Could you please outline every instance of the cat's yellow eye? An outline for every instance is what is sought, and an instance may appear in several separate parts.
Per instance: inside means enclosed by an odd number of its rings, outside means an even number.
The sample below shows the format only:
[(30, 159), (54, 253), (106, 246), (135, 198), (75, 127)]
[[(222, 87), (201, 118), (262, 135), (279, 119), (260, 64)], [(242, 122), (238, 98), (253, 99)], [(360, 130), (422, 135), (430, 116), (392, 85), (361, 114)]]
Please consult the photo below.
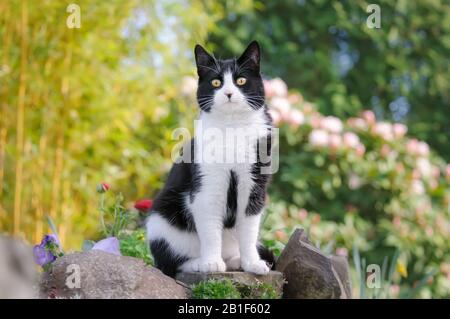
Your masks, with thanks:
[(221, 83), (222, 82), (218, 79), (213, 79), (211, 82), (211, 84), (212, 86), (218, 88), (216, 87), (220, 87)]
[(247, 80), (247, 79), (243, 77), (239, 77), (236, 81), (237, 84), (241, 86), (245, 84)]

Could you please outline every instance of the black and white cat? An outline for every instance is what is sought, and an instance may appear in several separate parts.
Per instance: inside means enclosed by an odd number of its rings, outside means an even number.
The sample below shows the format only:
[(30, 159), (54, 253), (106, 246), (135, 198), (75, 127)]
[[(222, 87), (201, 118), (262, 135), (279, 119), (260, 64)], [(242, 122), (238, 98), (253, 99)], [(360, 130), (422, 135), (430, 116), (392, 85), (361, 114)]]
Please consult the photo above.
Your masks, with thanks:
[[(269, 148), (269, 161), (272, 121), (265, 104), (263, 82), (260, 73), (260, 46), (254, 41), (247, 48), (238, 59), (217, 60), (198, 44), (195, 48), (195, 55), (199, 79), (198, 83), (197, 98), (200, 109), (199, 121), (202, 125), (202, 133), (196, 129), (194, 139), (190, 142), (193, 162), (174, 163), (164, 187), (154, 200), (152, 211), (147, 221), (147, 235), (156, 266), (169, 276), (174, 276), (177, 271), (190, 271), (211, 272), (242, 269), (255, 274), (266, 274), (274, 263), (274, 255), (257, 242), (261, 217), (264, 208), (267, 184), (270, 175), (260, 170), (271, 162), (263, 161), (260, 152), (262, 143), (266, 143), (265, 149)], [(218, 145), (216, 141), (202, 137), (203, 131), (213, 129), (225, 134), (230, 129), (245, 129), (246, 139), (250, 147), (235, 147), (232, 151), (237, 156), (241, 155), (250, 160), (233, 162), (202, 161), (202, 150), (212, 146), (223, 151), (229, 151), (228, 146)]]

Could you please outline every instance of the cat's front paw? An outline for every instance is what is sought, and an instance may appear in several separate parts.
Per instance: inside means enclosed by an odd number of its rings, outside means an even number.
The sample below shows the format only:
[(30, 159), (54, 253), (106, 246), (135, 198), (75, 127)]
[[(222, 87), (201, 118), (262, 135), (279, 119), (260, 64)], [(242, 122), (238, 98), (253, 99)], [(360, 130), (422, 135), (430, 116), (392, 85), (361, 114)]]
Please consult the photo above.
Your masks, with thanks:
[(226, 266), (225, 262), (221, 259), (204, 259), (200, 258), (198, 267), (200, 272), (222, 272), (226, 271)]
[(268, 274), (270, 270), (265, 261), (261, 259), (256, 259), (254, 260), (241, 260), (241, 266), (244, 271), (252, 273), (259, 275), (263, 275)]
[(198, 258), (187, 261), (179, 268), (183, 271), (188, 272), (222, 272), (226, 270), (226, 265), (222, 259), (207, 259)]

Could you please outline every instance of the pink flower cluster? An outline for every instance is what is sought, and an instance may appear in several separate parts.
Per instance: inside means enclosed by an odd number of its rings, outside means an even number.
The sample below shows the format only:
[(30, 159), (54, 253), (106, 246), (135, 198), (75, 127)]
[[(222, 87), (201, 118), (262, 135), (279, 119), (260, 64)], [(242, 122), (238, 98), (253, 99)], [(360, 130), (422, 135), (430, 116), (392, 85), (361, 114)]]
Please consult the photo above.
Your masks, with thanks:
[[(410, 187), (412, 193), (416, 195), (426, 194), (426, 184), (432, 189), (438, 188), (441, 169), (430, 162), (430, 147), (426, 142), (413, 138), (405, 138), (407, 131), (407, 127), (403, 124), (399, 123), (377, 122), (373, 111), (364, 111), (359, 118), (350, 118), (347, 122), (348, 126), (358, 131), (364, 131), (380, 138), (386, 142), (381, 146), (380, 153), (381, 157), (396, 157), (398, 154), (389, 143), (403, 139), (403, 143), (406, 154), (412, 156), (414, 161), (414, 165)], [(447, 181), (450, 181), (450, 164), (447, 164), (445, 174)], [(399, 167), (398, 171), (404, 172), (404, 168), (402, 163), (398, 163)]]
[[(297, 93), (290, 94), (284, 81), (278, 78), (270, 80), (264, 80), (264, 86), (266, 97), (266, 101), (269, 106), (269, 111), (276, 126), (283, 122), (287, 123), (293, 127), (297, 127), (305, 123), (305, 117), (304, 112), (292, 106), (302, 104), (302, 108), (304, 111), (308, 109), (308, 104), (303, 101), (303, 97)], [(313, 109), (310, 106), (309, 109)]]
[[(266, 100), (275, 125), (286, 123), (295, 128), (307, 123), (312, 128), (308, 140), (309, 144), (317, 149), (327, 149), (333, 152), (341, 150), (354, 150), (358, 156), (362, 157), (367, 150), (357, 134), (362, 133), (381, 139), (382, 143), (379, 151), (380, 157), (396, 159), (400, 150), (392, 143), (401, 140), (405, 153), (413, 157), (415, 166), (413, 170), (411, 182), (411, 192), (415, 194), (422, 194), (426, 192), (426, 185), (433, 189), (438, 186), (441, 169), (430, 162), (430, 149), (428, 143), (412, 138), (405, 138), (408, 131), (407, 126), (401, 123), (391, 123), (383, 121), (377, 121), (375, 114), (369, 110), (363, 111), (359, 116), (348, 119), (345, 124), (338, 118), (333, 116), (324, 116), (317, 112), (312, 104), (305, 101), (299, 93), (289, 92), (286, 83), (278, 78), (270, 80), (265, 80), (264, 84), (266, 95)], [(450, 183), (450, 163), (444, 169), (443, 175)], [(398, 172), (404, 172), (405, 168), (402, 163), (398, 163)], [(345, 131), (347, 127), (352, 131)]]
[(377, 122), (375, 115), (372, 111), (368, 110), (362, 112), (360, 117), (356, 117), (348, 119), (347, 123), (349, 127), (358, 130), (364, 131), (368, 131), (372, 134), (376, 136), (380, 137), (386, 141), (392, 141), (401, 138), (405, 136), (407, 132), (407, 128), (404, 124), (398, 123), (390, 123), (381, 121)]
[(348, 149), (354, 149), (359, 157), (365, 154), (365, 147), (361, 142), (358, 136), (352, 132), (343, 132), (343, 125), (339, 118), (328, 116), (327, 117), (317, 118), (315, 120), (312, 124), (313, 128), (309, 136), (309, 143), (316, 148), (327, 148), (333, 151)]

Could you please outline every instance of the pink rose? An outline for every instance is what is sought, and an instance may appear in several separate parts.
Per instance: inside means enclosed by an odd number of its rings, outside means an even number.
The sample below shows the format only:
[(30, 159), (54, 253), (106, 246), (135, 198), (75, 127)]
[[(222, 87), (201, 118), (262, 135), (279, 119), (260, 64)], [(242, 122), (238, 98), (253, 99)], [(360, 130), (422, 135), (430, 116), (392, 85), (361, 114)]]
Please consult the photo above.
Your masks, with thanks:
[(317, 147), (324, 147), (328, 145), (329, 141), (329, 135), (327, 131), (319, 129), (318, 129), (311, 131), (309, 138), (309, 142), (312, 146)]
[(372, 131), (374, 134), (379, 136), (383, 138), (384, 140), (389, 141), (393, 140), (393, 135), (392, 126), (390, 123), (384, 122), (378, 122), (380, 123), (376, 123)]
[(272, 107), (279, 111), (280, 115), (281, 115), (282, 119), (287, 119), (291, 110), (291, 106), (289, 102), (286, 98), (280, 97), (275, 97), (271, 99), (271, 103), (270, 103)]
[(399, 123), (395, 123), (394, 125), (393, 123), (393, 131), (394, 135), (396, 138), (400, 138), (404, 136), (407, 132), (407, 127), (403, 124)]
[(290, 114), (287, 119), (287, 121), (291, 126), (296, 127), (303, 124), (304, 122), (304, 116), (302, 112), (296, 109), (292, 109), (294, 110), (291, 110)]
[(330, 134), (329, 137), (329, 146), (332, 150), (336, 150), (340, 148), (342, 144), (342, 139), (340, 135), (336, 134)]
[(432, 168), (431, 164), (428, 159), (424, 158), (418, 158), (416, 162), (416, 166), (422, 177), (426, 178), (430, 176), (432, 172)]
[(320, 126), (321, 119), (320, 115), (314, 115), (310, 117), (310, 124), (313, 128), (317, 129), (321, 127)]
[(390, 154), (391, 150), (391, 149), (388, 144), (383, 144), (380, 150), (380, 155), (385, 158)]
[(408, 154), (413, 155), (413, 156), (417, 154), (418, 144), (418, 140), (416, 139), (410, 139), (406, 144), (406, 150)]
[(308, 213), (306, 209), (303, 208), (298, 211), (298, 216), (301, 221), (305, 220), (308, 216)]
[(276, 110), (272, 108), (273, 109), (269, 109), (269, 114), (271, 115), (273, 122), (274, 125), (277, 126), (279, 125), (281, 121), (281, 117), (280, 113)]
[(320, 127), (332, 133), (338, 133), (342, 132), (343, 128), (343, 125), (340, 119), (336, 117), (332, 116), (327, 116), (320, 121)]
[(269, 98), (273, 97), (275, 93), (273, 89), (270, 81), (268, 80), (264, 80), (263, 82), (265, 94), (266, 97)]
[(421, 141), (419, 142), (418, 143), (417, 154), (420, 156), (427, 157), (429, 154), (429, 147), (427, 143)]
[(434, 178), (434, 179), (438, 180), (440, 176), (440, 171), (439, 167), (435, 166), (432, 166), (432, 175)]
[(356, 148), (356, 154), (360, 157), (361, 157), (365, 154), (365, 150), (366, 150), (364, 145), (363, 144), (359, 144)]
[(347, 120), (347, 124), (352, 128), (359, 130), (367, 130), (368, 125), (366, 121), (364, 119), (360, 118), (351, 118)]
[(362, 112), (361, 116), (367, 123), (367, 124), (371, 125), (375, 124), (376, 120), (375, 113), (374, 115), (373, 111), (367, 110)]
[(356, 148), (360, 143), (359, 137), (354, 133), (350, 132), (346, 132), (343, 136), (343, 142), (346, 147), (351, 148)]
[(393, 285), (391, 285), (390, 288), (389, 287), (391, 297), (395, 298), (399, 295), (400, 291), (400, 286), (395, 284)]
[(279, 78), (275, 78), (270, 81), (271, 87), (275, 96), (283, 97), (287, 96), (288, 90), (287, 86), (285, 82)]
[(421, 195), (425, 193), (425, 188), (422, 182), (423, 181), (417, 180), (413, 180), (411, 185), (411, 189), (414, 194)]

